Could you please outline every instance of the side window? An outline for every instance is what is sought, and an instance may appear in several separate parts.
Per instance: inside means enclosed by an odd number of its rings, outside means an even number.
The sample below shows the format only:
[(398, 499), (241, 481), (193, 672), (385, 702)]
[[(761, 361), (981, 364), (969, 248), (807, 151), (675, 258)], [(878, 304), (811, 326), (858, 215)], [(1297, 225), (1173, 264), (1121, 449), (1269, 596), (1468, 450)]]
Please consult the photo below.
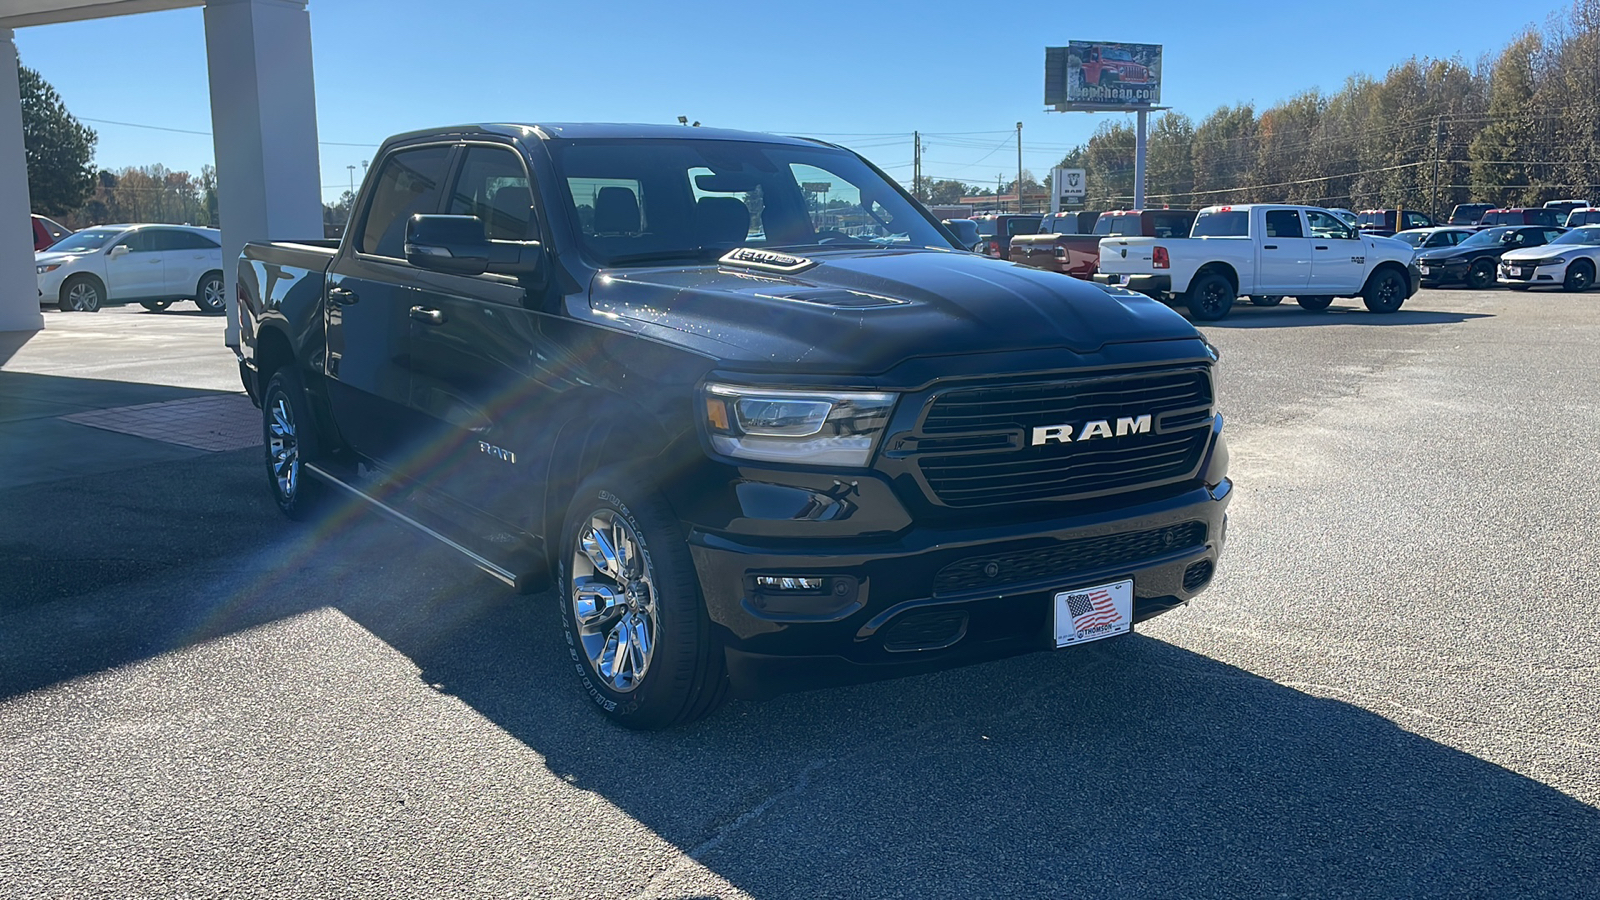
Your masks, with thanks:
[(1405, 223), (1404, 227), (1408, 229), (1413, 228), (1427, 227), (1431, 224), (1426, 217), (1418, 213), (1410, 212), (1404, 214)]
[(126, 234), (112, 246), (127, 246), (132, 253), (149, 252), (154, 249), (150, 230), (143, 230)]
[(358, 248), (360, 252), (399, 259), (404, 258), (403, 247), (405, 225), (412, 215), (432, 213), (437, 211), (450, 150), (449, 146), (430, 146), (394, 153), (384, 161), (368, 205)]
[(184, 246), (180, 238), (181, 232), (170, 229), (149, 229), (141, 232), (147, 244), (146, 249), (157, 252), (180, 249)]
[(1355, 236), (1344, 222), (1331, 214), (1315, 210), (1307, 210), (1305, 213), (1310, 233), (1314, 237), (1326, 239), (1353, 239)]
[(1544, 232), (1544, 241), (1547, 243), (1552, 242), (1564, 232), (1558, 229), (1546, 229)]
[(195, 232), (182, 230), (175, 230), (170, 233), (170, 239), (176, 249), (207, 249), (218, 248), (220, 244), (206, 236)]
[(1266, 236), (1270, 238), (1298, 238), (1303, 236), (1299, 212), (1295, 210), (1268, 210), (1265, 215), (1265, 226)]
[(453, 189), (447, 211), (451, 214), (476, 216), (484, 223), (487, 236), (493, 240), (528, 240), (537, 237), (532, 211), (533, 199), (526, 171), (519, 156), (513, 150), (497, 147), (471, 146), (467, 150)]

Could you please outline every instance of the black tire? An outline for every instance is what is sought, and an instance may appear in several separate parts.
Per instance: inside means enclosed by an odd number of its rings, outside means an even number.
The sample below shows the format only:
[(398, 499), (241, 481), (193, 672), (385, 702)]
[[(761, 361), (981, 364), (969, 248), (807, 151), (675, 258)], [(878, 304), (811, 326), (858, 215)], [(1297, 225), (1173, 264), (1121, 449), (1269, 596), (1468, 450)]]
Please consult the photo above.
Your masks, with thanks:
[(1251, 303), (1256, 306), (1267, 307), (1277, 306), (1285, 299), (1281, 296), (1262, 296), (1252, 295), (1250, 298)]
[(1505, 287), (1514, 292), (1525, 292), (1529, 290), (1530, 285), (1522, 284), (1509, 284)]
[(311, 518), (325, 496), (326, 486), (304, 472), (304, 463), (319, 459), (323, 446), (307, 402), (304, 388), (293, 368), (287, 366), (276, 371), (269, 381), (262, 400), (264, 459), (269, 488), (280, 510), (291, 519), (304, 520)]
[(1568, 266), (1562, 285), (1563, 290), (1569, 292), (1583, 292), (1592, 287), (1595, 281), (1595, 272), (1593, 264), (1586, 260), (1579, 259)]
[[(608, 719), (630, 729), (653, 730), (686, 724), (708, 715), (723, 703), (729, 690), (723, 651), (712, 632), (682, 526), (661, 493), (627, 467), (611, 466), (592, 475), (577, 489), (564, 523), (558, 554), (558, 587), (563, 630), (574, 669), (586, 698)], [(601, 672), (613, 639), (625, 632), (629, 617), (654, 631), (644, 668), (625, 680), (618, 665), (611, 678)], [(629, 583), (606, 607), (622, 611), (616, 618), (600, 615), (580, 625), (578, 609), (580, 580), (586, 588), (608, 590)], [(592, 539), (604, 527), (625, 532), (609, 544), (630, 540), (637, 548), (637, 553), (613, 552), (623, 577), (614, 577), (592, 560), (608, 558)], [(592, 538), (587, 549), (579, 543), (587, 533)]]
[(1204, 321), (1215, 321), (1224, 318), (1231, 309), (1236, 297), (1236, 292), (1231, 282), (1225, 277), (1215, 272), (1207, 272), (1197, 276), (1190, 286), (1186, 296), (1186, 303), (1193, 318)]
[(59, 292), (58, 309), (64, 312), (80, 311), (85, 312), (98, 312), (105, 301), (105, 289), (99, 280), (91, 275), (79, 274), (68, 278), (62, 285)]
[(1392, 313), (1398, 311), (1406, 298), (1408, 286), (1406, 276), (1393, 268), (1383, 268), (1371, 275), (1363, 292), (1363, 302), (1368, 310), (1375, 313)]
[(1487, 258), (1479, 258), (1472, 262), (1464, 279), (1467, 286), (1474, 290), (1485, 290), (1495, 285), (1495, 260)]
[(1322, 312), (1328, 309), (1334, 298), (1330, 296), (1302, 296), (1296, 298), (1297, 304), (1303, 309), (1309, 312)]
[(171, 306), (173, 301), (161, 300), (159, 301), (141, 301), (140, 305), (148, 311), (153, 312), (160, 312), (165, 310)]
[(214, 271), (204, 274), (197, 284), (194, 301), (201, 311), (212, 315), (224, 313), (226, 309), (225, 283), (221, 271)]

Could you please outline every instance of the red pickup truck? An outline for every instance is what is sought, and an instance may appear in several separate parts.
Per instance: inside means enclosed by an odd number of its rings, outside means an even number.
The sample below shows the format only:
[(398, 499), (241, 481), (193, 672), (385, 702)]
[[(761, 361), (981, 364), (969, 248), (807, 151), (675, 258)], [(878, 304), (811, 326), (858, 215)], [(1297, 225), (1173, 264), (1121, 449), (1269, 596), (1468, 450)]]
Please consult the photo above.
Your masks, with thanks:
[(1042, 224), (1039, 234), (1013, 236), (1011, 244), (1011, 260), (1017, 263), (1088, 280), (1098, 271), (1100, 242), (1105, 237), (1132, 236), (1179, 238), (1188, 236), (1198, 211), (1193, 210), (1156, 209), (1152, 210), (1114, 211), (1101, 213), (1095, 221), (1092, 234), (1055, 233), (1055, 227), (1072, 225), (1074, 214), (1061, 214), (1049, 217)]

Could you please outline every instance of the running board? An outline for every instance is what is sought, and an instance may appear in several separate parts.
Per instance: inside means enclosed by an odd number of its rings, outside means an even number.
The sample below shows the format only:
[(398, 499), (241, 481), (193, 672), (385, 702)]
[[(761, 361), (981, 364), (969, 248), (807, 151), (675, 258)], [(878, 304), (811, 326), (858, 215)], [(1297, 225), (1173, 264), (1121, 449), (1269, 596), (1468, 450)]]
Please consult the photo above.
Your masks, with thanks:
[(314, 464), (303, 463), (302, 468), (322, 481), (338, 488), (370, 504), (389, 516), (431, 537), (464, 555), (479, 569), (503, 582), (514, 589), (518, 588), (518, 580), (515, 574), (435, 530), (347, 483), (336, 475)]

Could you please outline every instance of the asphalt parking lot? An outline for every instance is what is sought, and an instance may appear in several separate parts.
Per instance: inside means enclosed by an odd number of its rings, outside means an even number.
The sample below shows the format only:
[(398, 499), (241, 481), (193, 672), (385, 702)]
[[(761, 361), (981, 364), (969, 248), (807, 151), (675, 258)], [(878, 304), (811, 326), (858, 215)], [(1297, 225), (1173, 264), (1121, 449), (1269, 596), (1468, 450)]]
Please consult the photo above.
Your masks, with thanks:
[(605, 724), (569, 683), (552, 597), (518, 597), (423, 539), (359, 509), (337, 509), (314, 525), (283, 521), (267, 496), (255, 451), (173, 447), (61, 419), (87, 410), (223, 396), (238, 386), (218, 319), (120, 309), (46, 316), (49, 328), (25, 345), (0, 347), (0, 831), (0, 895), (23, 897), (1425, 897), (1600, 897), (1600, 529), (1600, 296), (1427, 290), (1387, 317), (1342, 300), (1326, 314), (1243, 306), (1205, 332), (1222, 350), (1220, 390), (1238, 484), (1227, 550), (1215, 585), (1194, 604), (1113, 641), (934, 675), (731, 705), (689, 730), (635, 735)]

